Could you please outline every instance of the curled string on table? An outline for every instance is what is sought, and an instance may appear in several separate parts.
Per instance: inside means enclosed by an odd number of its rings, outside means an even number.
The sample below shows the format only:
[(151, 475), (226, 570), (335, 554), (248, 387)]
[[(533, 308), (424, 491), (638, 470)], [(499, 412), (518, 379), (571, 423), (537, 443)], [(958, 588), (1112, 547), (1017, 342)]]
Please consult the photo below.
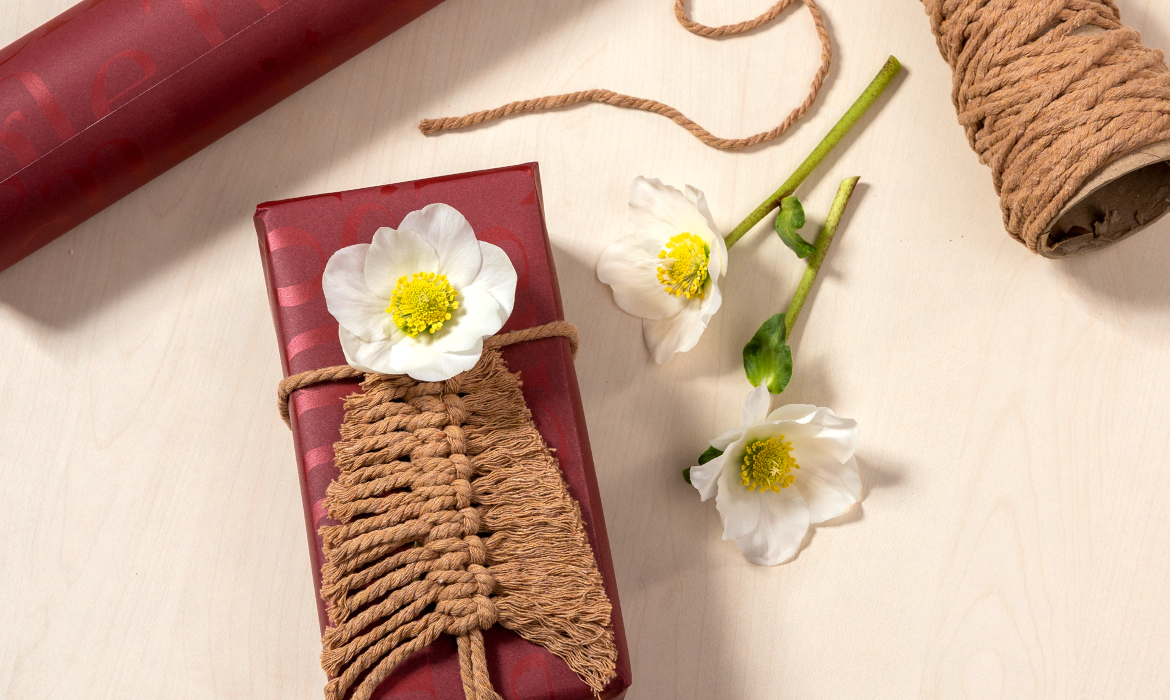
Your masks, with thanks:
[[(772, 129), (743, 138), (724, 138), (716, 136), (671, 106), (653, 99), (640, 98), (604, 89), (593, 89), (512, 102), (497, 108), (473, 113), (466, 116), (421, 120), (420, 129), (424, 135), (472, 126), (515, 114), (535, 112), (564, 107), (585, 102), (594, 102), (655, 113), (666, 117), (685, 129), (705, 144), (719, 149), (736, 150), (771, 141), (785, 134), (811, 107), (818, 96), (831, 66), (832, 44), (821, 11), (814, 0), (801, 0), (810, 12), (821, 47), (821, 64), (814, 76), (807, 97), (781, 123)], [(735, 24), (712, 27), (695, 22), (686, 14), (684, 0), (676, 0), (674, 10), (677, 21), (688, 31), (699, 36), (717, 38), (746, 33), (769, 24), (796, 0), (779, 0), (766, 12), (753, 19)]]
[(990, 3), (980, 0), (923, 0), (941, 53), (953, 69), (953, 101), (972, 148), (991, 169), (1008, 233), (1034, 251), (1048, 257), (1061, 257), (1103, 247), (1131, 235), (1170, 209), (1170, 74), (1162, 51), (1143, 46), (1139, 32), (1123, 24), (1114, 0), (1012, 0)]

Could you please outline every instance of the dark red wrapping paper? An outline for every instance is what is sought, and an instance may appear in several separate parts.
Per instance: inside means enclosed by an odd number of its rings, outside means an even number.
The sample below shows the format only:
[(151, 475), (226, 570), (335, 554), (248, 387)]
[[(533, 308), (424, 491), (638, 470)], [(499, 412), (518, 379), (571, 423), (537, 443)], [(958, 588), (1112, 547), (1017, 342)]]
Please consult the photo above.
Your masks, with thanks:
[[(328, 257), (343, 246), (369, 242), (379, 226), (396, 226), (407, 213), (434, 202), (447, 202), (465, 215), (479, 238), (505, 249), (518, 272), (515, 308), (502, 333), (564, 319), (544, 218), (536, 163), (514, 167), (263, 204), (256, 209), (256, 223), (285, 375), (346, 363), (338, 339), (338, 324), (327, 311), (320, 280)], [(619, 653), (616, 677), (602, 697), (621, 698), (630, 683), (630, 669), (610, 552), (571, 353), (566, 339), (553, 338), (506, 347), (502, 353), (510, 369), (521, 373), (524, 397), (547, 444), (553, 448), (572, 496), (578, 501), (613, 610), (614, 632)], [(294, 392), (290, 406), (316, 587), (319, 592), (322, 548), (318, 527), (329, 522), (324, 504), (326, 487), (337, 474), (332, 449), (344, 416), (342, 398), (358, 389), (358, 382), (339, 382)], [(496, 625), (485, 633), (490, 673), (496, 688), (506, 700), (585, 700), (593, 697), (590, 689), (558, 657)], [(380, 687), (375, 700), (461, 700), (463, 694), (454, 639), (446, 635), (403, 665)], [(324, 604), (318, 595), (318, 611), (323, 629), (326, 621)]]
[(0, 271), (9, 266), (427, 11), (442, 0), (86, 0), (0, 51)]

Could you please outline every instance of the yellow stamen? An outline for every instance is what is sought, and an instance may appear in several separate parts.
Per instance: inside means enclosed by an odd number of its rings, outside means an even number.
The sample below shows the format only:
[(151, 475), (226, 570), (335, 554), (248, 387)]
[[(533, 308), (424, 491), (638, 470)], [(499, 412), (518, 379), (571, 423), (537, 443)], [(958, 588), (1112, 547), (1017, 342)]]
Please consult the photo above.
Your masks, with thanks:
[(795, 478), (793, 471), (800, 468), (791, 455), (792, 444), (785, 440), (783, 434), (775, 437), (754, 441), (747, 445), (741, 468), (741, 483), (750, 490), (759, 492), (768, 491), (779, 492), (784, 488), (791, 486)]
[(704, 286), (709, 277), (710, 246), (699, 237), (687, 231), (676, 235), (669, 239), (657, 258), (666, 261), (657, 268), (657, 277), (667, 293), (677, 297), (684, 297), (688, 299), (695, 297), (702, 299), (705, 293)]
[(420, 272), (410, 277), (402, 276), (391, 294), (390, 305), (385, 311), (391, 314), (396, 325), (409, 336), (414, 337), (425, 331), (433, 334), (443, 326), (444, 322), (452, 318), (451, 312), (458, 308), (459, 304), (456, 300), (457, 292), (445, 276), (434, 273)]

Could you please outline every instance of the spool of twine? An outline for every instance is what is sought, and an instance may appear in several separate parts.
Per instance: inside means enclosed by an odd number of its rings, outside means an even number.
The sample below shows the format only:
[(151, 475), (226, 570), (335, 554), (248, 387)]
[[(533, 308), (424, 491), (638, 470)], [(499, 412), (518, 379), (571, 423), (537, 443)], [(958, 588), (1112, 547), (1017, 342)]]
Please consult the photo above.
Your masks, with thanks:
[(1143, 46), (1139, 32), (1122, 24), (1119, 10), (1112, 0), (923, 0), (942, 54), (954, 71), (952, 98), (972, 148), (991, 169), (1007, 231), (1033, 251), (1055, 259), (1107, 246), (1140, 230), (1170, 210), (1170, 72), (1162, 51)]

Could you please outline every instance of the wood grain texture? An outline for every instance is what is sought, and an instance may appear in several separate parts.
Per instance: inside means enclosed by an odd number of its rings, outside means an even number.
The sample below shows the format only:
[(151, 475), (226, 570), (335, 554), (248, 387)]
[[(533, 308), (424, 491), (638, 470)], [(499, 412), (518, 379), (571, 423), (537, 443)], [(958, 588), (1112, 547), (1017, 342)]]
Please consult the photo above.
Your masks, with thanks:
[[(666, 101), (720, 135), (743, 135), (769, 128), (800, 100), (819, 57), (809, 18), (795, 7), (778, 25), (733, 40), (703, 41), (675, 25), (667, 0), (448, 0), (444, 5), (0, 275), (0, 490), (7, 504), (0, 516), (0, 697), (24, 700), (67, 698), (318, 698), (324, 682), (291, 440), (273, 405), (280, 367), (250, 215), (258, 202), (538, 159), (567, 315), (583, 332), (579, 371), (630, 640), (635, 679), (630, 699), (1166, 698), (1170, 682), (1170, 483), (1164, 467), (1170, 448), (1170, 220), (1103, 252), (1065, 262), (1040, 259), (1005, 235), (990, 177), (967, 146), (950, 103), (950, 71), (937, 53), (922, 6), (913, 0), (823, 3), (838, 52), (822, 101), (788, 137), (745, 153), (717, 153), (660, 117), (590, 105), (425, 139), (414, 129), (419, 118), (461, 114), (520, 98), (597, 86)], [(696, 350), (657, 368), (641, 344), (639, 322), (622, 314), (593, 273), (600, 250), (623, 230), (628, 183), (638, 173), (704, 189), (719, 225), (729, 228), (779, 184), (891, 53), (908, 67), (885, 102), (800, 191), (816, 225), (841, 178), (858, 173), (864, 181), (794, 336), (796, 374), (784, 400), (828, 405), (862, 423), (863, 509), (819, 530), (794, 562), (772, 570), (749, 566), (720, 536), (719, 517), (678, 476), (706, 440), (736, 422), (746, 385), (739, 349), (758, 324), (787, 301), (801, 268), (776, 239), (761, 229), (734, 248), (725, 305)], [(72, 0), (0, 0), (0, 45), (66, 9)], [(1153, 46), (1170, 49), (1170, 5), (1153, 0), (1118, 0), (1124, 16)], [(691, 15), (709, 25), (741, 20), (765, 10), (771, 0), (695, 0)]]

